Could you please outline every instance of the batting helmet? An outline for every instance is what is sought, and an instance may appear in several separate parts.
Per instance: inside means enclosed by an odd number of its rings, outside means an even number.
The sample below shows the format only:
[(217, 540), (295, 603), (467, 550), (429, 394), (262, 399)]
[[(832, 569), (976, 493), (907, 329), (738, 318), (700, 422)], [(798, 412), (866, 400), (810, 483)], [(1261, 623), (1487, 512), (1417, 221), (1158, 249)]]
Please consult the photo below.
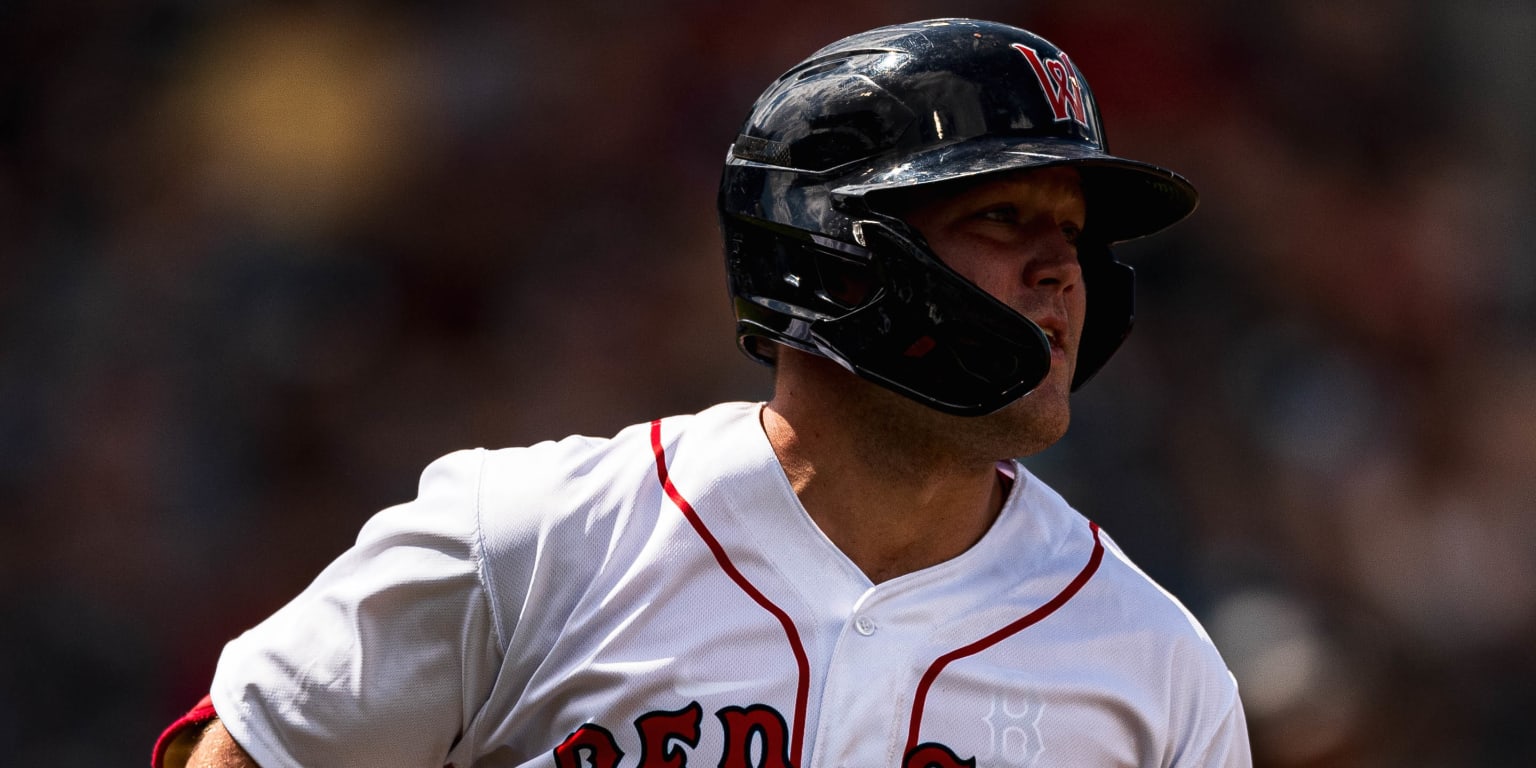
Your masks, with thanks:
[(1097, 107), (1087, 83), (1064, 52), (1032, 33), (1000, 23), (948, 18), (879, 28), (832, 43), (783, 74), (759, 97), (728, 154), (718, 199), (740, 347), (752, 358), (773, 364), (772, 341), (829, 358), (867, 379), (947, 413), (976, 416), (994, 411), (1034, 389), (1050, 369), (1049, 344), (1039, 327), (944, 265), (913, 228), (881, 207), (896, 190), (1019, 169), (1069, 165), (1080, 171), (1088, 215), (1077, 247), (1089, 301), (1072, 388), (1078, 388), (1104, 364), (1129, 332), (1133, 315), (1132, 270), (1112, 257), (1109, 244), (1153, 233), (1184, 218), (1196, 207), (1196, 191), (1173, 171), (1107, 154)]

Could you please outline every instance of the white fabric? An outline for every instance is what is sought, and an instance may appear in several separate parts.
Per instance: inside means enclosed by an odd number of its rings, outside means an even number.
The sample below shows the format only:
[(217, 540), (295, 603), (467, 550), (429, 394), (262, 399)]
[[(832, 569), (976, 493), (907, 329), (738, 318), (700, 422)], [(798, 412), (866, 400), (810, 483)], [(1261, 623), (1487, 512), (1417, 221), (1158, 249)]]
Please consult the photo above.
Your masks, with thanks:
[[(417, 500), (382, 511), (363, 528), (356, 543), (287, 606), (225, 647), (212, 687), (213, 704), (233, 735), (263, 766), (470, 766), (647, 765), (670, 755), (674, 765), (723, 766), (725, 752), (751, 751), (749, 765), (770, 765), (781, 756), (804, 768), (902, 767), (909, 743), (938, 745), (981, 766), (1248, 766), (1251, 760), (1235, 682), (1198, 623), (1104, 537), (1100, 562), (1060, 607), (979, 651), (944, 663), (929, 683), (915, 741), (911, 736), (914, 700), (934, 662), (1042, 609), (1088, 571), (1096, 545), (1091, 525), (1021, 465), (1003, 513), (980, 543), (953, 560), (875, 586), (825, 538), (799, 505), (760, 427), (757, 404), (733, 403), (661, 423), (669, 477), (704, 529), (695, 528), (660, 484), (649, 425), (636, 425), (607, 440), (575, 437), (525, 448), (452, 453), (425, 470)], [(619, 753), (580, 749), (557, 759), (555, 748), (585, 725), (581, 738), (610, 739)], [(725, 562), (711, 552), (705, 536), (718, 540)], [(768, 605), (792, 622), (788, 631)], [(797, 729), (804, 745), (792, 755)]]

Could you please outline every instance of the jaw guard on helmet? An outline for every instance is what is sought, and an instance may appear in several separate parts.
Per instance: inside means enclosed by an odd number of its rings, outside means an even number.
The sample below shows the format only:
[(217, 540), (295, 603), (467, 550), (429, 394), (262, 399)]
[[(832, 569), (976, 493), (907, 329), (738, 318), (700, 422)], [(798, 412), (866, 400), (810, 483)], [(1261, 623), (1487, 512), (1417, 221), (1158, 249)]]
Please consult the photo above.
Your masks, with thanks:
[(775, 234), (753, 236), (753, 227), (775, 233), (776, 224), (741, 220), (734, 251), (743, 257), (732, 271), (743, 290), (736, 300), (738, 328), (749, 353), (760, 354), (755, 337), (763, 337), (835, 360), (858, 375), (946, 412), (967, 415), (990, 411), (1029, 392), (1051, 365), (1048, 340), (1036, 325), (970, 283), (936, 258), (909, 225), (892, 217), (872, 213), (853, 221), (855, 247), (798, 230), (778, 229)]
[(1078, 249), (1089, 300), (1072, 388), (1080, 387), (1106, 362), (1129, 331), (1133, 314), (1131, 269), (1112, 258), (1108, 244), (1150, 234), (1188, 216), (1197, 201), (1192, 185), (1172, 171), (1106, 154), (1092, 93), (1065, 53), (1025, 30), (989, 22), (949, 19), (886, 27), (846, 38), (819, 51), (781, 77), (758, 99), (727, 159), (718, 202), (741, 347), (753, 358), (772, 364), (765, 342), (779, 343), (833, 359), (858, 375), (942, 411), (962, 415), (988, 414), (1030, 392), (1050, 370), (1050, 346), (1039, 327), (949, 268), (911, 227), (881, 209), (882, 197), (908, 187), (977, 178), (1004, 171), (1066, 165), (1080, 171), (1088, 215)]

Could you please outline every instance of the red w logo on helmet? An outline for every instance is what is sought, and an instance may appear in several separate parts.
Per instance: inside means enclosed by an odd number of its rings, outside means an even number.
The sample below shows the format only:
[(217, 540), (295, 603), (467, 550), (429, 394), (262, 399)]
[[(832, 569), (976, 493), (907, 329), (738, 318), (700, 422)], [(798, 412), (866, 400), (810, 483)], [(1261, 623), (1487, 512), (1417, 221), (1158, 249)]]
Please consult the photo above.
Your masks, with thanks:
[(1081, 78), (1065, 53), (1061, 53), (1059, 59), (1050, 58), (1042, 59), (1034, 49), (1021, 43), (1015, 43), (1011, 47), (1019, 51), (1029, 62), (1052, 109), (1056, 121), (1071, 119), (1091, 130), (1083, 98)]

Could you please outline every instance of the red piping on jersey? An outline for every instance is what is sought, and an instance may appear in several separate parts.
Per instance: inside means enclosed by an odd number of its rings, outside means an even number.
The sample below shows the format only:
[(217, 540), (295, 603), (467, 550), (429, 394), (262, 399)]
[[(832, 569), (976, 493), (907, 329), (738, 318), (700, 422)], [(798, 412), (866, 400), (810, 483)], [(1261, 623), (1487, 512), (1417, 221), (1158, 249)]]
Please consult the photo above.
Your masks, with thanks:
[(153, 747), (151, 763), (152, 768), (165, 768), (167, 755), (172, 745), (184, 738), (189, 738), (188, 731), (195, 728), (200, 730), (217, 717), (210, 695), (204, 695), (190, 711), (170, 724), (162, 733)]
[(1087, 564), (1065, 588), (1048, 602), (1018, 620), (975, 642), (944, 655), (935, 660), (920, 680), (914, 700), (907, 743), (903, 754), (909, 754), (917, 746), (920, 726), (927, 696), (933, 683), (945, 667), (951, 662), (980, 652), (1044, 619), (1069, 601), (1087, 582), (1097, 570), (1103, 558), (1104, 551), (1098, 524), (1089, 522), (1094, 539), (1094, 548)]
[(798, 671), (798, 684), (792, 729), (791, 750), (792, 759), (797, 766), (803, 758), (803, 746), (809, 683), (809, 661), (796, 627), (789, 615), (762, 594), (733, 564), (724, 549), (711, 533), (691, 505), (680, 493), (671, 481), (666, 463), (665, 450), (661, 440), (661, 419), (651, 422), (651, 443), (656, 459), (658, 477), (664, 490), (708, 547), (719, 565), (741, 590), (777, 619), (782, 626), (796, 660)]

